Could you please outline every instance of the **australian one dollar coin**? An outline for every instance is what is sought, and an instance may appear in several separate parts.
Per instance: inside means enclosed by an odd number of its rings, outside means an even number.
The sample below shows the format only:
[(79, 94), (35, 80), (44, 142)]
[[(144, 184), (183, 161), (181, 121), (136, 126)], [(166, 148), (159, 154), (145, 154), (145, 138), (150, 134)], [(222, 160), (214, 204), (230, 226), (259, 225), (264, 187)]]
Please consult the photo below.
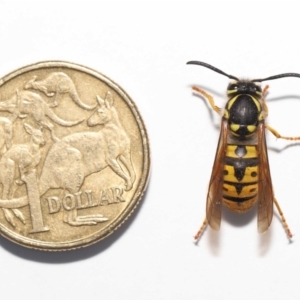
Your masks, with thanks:
[(62, 250), (73, 249), (89, 245), (108, 236), (126, 220), (140, 200), (146, 188), (150, 164), (148, 137), (143, 121), (134, 102), (121, 87), (104, 75), (86, 67), (66, 62), (50, 61), (35, 64), (22, 68), (0, 79), (0, 231), (2, 235), (15, 242), (27, 247), (45, 250)]

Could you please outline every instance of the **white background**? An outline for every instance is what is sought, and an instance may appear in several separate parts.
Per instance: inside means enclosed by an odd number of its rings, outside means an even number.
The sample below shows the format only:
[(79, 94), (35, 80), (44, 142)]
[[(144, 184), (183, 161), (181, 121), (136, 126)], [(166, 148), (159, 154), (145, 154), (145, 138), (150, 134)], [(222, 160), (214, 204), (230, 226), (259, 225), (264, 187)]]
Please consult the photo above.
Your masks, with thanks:
[[(221, 230), (217, 233), (208, 228), (197, 246), (192, 238), (205, 217), (205, 199), (219, 133), (219, 118), (202, 99), (191, 92), (191, 85), (197, 84), (212, 94), (219, 105), (224, 107), (227, 78), (202, 67), (186, 65), (189, 60), (205, 61), (235, 76), (250, 78), (264, 77), (286, 72), (300, 72), (300, 33), (299, 3), (284, 1), (257, 2), (253, 1), (176, 1), (138, 1), (94, 1), (0, 1), (0, 77), (20, 67), (43, 60), (64, 60), (79, 63), (100, 71), (121, 85), (136, 102), (147, 126), (151, 142), (152, 158), (152, 172), (147, 193), (135, 212), (122, 228), (108, 238), (88, 248), (60, 253), (51, 253), (32, 250), (16, 245), (0, 237), (0, 273), (1, 299), (173, 299), (290, 299), (300, 299), (300, 144), (278, 140), (268, 133), (269, 156), (275, 193), (294, 235), (293, 242), (289, 243), (276, 212), (269, 231), (263, 235), (257, 234), (255, 209), (245, 215), (236, 215), (224, 210)], [(270, 82), (268, 123), (284, 135), (300, 135), (300, 78), (288, 78)]]

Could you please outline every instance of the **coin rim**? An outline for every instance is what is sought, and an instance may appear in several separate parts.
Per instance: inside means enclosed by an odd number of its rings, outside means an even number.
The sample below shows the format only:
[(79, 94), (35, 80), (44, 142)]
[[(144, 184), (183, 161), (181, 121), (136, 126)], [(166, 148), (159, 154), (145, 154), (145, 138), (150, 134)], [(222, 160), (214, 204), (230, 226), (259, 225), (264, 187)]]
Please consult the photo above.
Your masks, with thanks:
[(22, 236), (7, 228), (3, 228), (2, 224), (0, 224), (0, 234), (14, 243), (33, 249), (49, 251), (58, 251), (73, 250), (91, 245), (109, 236), (123, 224), (133, 212), (142, 198), (146, 190), (149, 181), (151, 164), (149, 139), (145, 125), (143, 120), (135, 103), (122, 87), (105, 75), (93, 69), (76, 63), (57, 60), (51, 61), (43, 61), (25, 66), (10, 73), (0, 79), (0, 87), (10, 80), (27, 72), (41, 69), (42, 68), (55, 68), (62, 67), (83, 72), (95, 77), (104, 82), (120, 95), (120, 96), (126, 103), (133, 114), (138, 125), (143, 147), (143, 172), (136, 191), (129, 204), (114, 222), (104, 230), (101, 230), (85, 238), (69, 242), (54, 242), (36, 241), (30, 238)]

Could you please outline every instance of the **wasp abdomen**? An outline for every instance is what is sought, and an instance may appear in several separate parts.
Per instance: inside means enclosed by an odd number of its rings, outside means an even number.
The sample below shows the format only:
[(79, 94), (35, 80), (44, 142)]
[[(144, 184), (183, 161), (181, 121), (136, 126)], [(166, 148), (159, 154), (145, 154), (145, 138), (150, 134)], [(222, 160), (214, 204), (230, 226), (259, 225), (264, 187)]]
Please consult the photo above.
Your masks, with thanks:
[(259, 163), (256, 145), (228, 145), (226, 151), (225, 164), (223, 174), (223, 203), (231, 210), (237, 212), (242, 213), (251, 208), (257, 199), (258, 187), (258, 165)]

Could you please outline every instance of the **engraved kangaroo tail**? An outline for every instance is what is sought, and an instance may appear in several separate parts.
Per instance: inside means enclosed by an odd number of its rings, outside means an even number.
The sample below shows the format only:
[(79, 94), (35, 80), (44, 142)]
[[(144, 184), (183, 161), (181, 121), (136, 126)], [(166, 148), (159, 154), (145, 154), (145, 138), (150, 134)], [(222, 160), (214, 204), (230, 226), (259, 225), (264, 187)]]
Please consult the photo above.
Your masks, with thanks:
[(46, 109), (45, 113), (51, 120), (60, 125), (67, 127), (69, 127), (77, 125), (84, 121), (84, 119), (73, 121), (67, 121), (60, 118), (49, 108), (47, 109)]
[(92, 110), (96, 108), (97, 104), (98, 103), (94, 103), (96, 104), (91, 106), (84, 103), (83, 103), (79, 97), (79, 96), (75, 89), (74, 91), (71, 92), (71, 90), (69, 93), (74, 102), (80, 107), (87, 110)]
[(12, 200), (4, 200), (0, 199), (0, 207), (3, 208), (14, 209), (23, 207), (29, 204), (27, 196), (23, 196), (23, 197), (11, 199)]

